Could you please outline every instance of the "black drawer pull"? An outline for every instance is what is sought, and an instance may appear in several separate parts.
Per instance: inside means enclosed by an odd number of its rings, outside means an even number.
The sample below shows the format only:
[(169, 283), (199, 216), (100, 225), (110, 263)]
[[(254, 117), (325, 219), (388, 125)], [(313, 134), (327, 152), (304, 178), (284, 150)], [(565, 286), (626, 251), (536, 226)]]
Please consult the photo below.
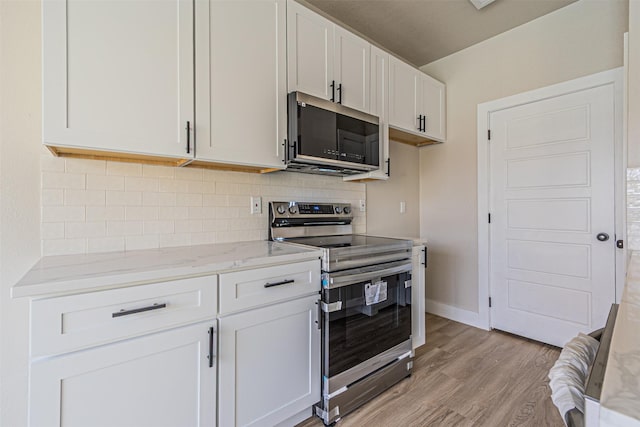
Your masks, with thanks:
[(296, 281), (292, 279), (288, 279), (290, 280), (284, 280), (279, 282), (271, 283), (267, 283), (263, 286), (266, 288), (283, 285), (293, 283)]
[(150, 306), (128, 310), (123, 309), (118, 312), (112, 313), (112, 318), (115, 318), (134, 314), (149, 311), (165, 308), (167, 307), (167, 303), (157, 304), (157, 303)]

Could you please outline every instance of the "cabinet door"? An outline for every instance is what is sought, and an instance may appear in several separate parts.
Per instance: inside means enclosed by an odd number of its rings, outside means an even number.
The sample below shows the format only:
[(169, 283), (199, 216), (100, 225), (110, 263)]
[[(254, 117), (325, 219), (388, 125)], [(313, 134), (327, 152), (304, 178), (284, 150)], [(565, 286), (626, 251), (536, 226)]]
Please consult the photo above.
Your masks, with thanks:
[(388, 117), (389, 75), (389, 54), (374, 46), (371, 46), (371, 57), (370, 61), (371, 65), (370, 92), (370, 113), (380, 118), (380, 168), (374, 171), (361, 174), (347, 176), (342, 179), (345, 181), (385, 180), (389, 178), (390, 169), (389, 158), (389, 140)]
[(430, 138), (441, 141), (444, 141), (446, 137), (446, 114), (445, 91), (445, 85), (429, 76), (422, 73), (421, 80), (421, 95), (422, 103), (421, 114), (425, 115), (425, 129), (424, 133)]
[(371, 47), (370, 43), (335, 25), (334, 62), (334, 78), (337, 85), (336, 92), (336, 101), (344, 105), (361, 111), (370, 112), (370, 55)]
[(308, 408), (320, 400), (320, 333), (317, 322), (318, 296), (316, 295), (220, 318), (219, 351), (219, 415), (218, 426), (260, 426), (275, 425)]
[(421, 345), (425, 344), (426, 340), (425, 310), (425, 280), (426, 258), (426, 251), (425, 246), (414, 246), (412, 252), (412, 347), (414, 350)]
[(197, 139), (196, 158), (223, 163), (283, 169), (283, 145), (286, 134), (287, 117), (286, 92), (286, 0), (217, 0), (197, 3), (196, 67), (197, 107), (196, 135)]
[(216, 368), (209, 366), (209, 354), (210, 338), (209, 329), (215, 322), (211, 321), (100, 347), (85, 351), (72, 353), (63, 356), (32, 362), (31, 366), (30, 405), (30, 425), (34, 427), (47, 426), (82, 427), (143, 426), (214, 426), (216, 410)]
[(173, 157), (191, 157), (187, 152), (187, 123), (194, 124), (194, 89), (193, 2), (181, 0), (145, 1), (141, 0), (103, 1), (75, 0), (49, 0), (43, 2), (43, 141), (46, 145), (89, 148), (99, 150), (149, 154)]
[(418, 115), (423, 114), (418, 111), (418, 96), (419, 94), (418, 87), (420, 75), (420, 71), (393, 57), (390, 57), (389, 62), (389, 125), (409, 132), (418, 133)]
[(321, 98), (329, 100), (336, 94), (332, 89), (334, 63), (334, 24), (328, 20), (292, 0), (287, 2), (287, 28), (288, 92), (298, 91)]

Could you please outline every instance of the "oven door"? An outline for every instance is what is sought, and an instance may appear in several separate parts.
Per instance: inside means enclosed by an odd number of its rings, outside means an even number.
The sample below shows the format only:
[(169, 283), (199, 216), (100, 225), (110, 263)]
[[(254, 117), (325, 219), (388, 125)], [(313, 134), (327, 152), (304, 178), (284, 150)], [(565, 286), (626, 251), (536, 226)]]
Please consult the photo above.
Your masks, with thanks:
[(322, 304), (323, 318), (322, 338), (323, 356), (323, 376), (326, 380), (331, 379), (332, 386), (328, 387), (325, 380), (325, 392), (329, 394), (335, 389), (347, 386), (353, 382), (397, 359), (408, 356), (411, 351), (411, 260), (404, 260), (395, 262), (325, 274), (323, 278)]

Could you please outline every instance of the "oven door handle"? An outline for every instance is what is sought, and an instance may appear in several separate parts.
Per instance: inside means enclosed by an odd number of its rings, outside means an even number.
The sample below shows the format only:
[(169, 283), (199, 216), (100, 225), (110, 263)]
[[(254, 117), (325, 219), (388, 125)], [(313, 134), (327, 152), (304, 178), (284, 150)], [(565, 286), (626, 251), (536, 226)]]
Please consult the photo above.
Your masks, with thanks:
[(329, 283), (328, 288), (334, 288), (341, 287), (391, 275), (406, 272), (410, 272), (412, 269), (412, 263), (410, 261), (386, 268), (371, 271), (359, 272), (357, 271), (361, 269), (356, 269), (356, 271), (350, 274), (343, 274), (344, 272), (329, 275)]

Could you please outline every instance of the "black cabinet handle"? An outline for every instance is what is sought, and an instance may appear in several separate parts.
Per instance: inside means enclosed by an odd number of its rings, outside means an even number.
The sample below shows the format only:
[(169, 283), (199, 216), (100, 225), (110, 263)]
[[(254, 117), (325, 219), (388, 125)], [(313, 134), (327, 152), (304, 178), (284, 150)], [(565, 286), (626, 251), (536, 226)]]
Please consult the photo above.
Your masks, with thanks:
[(213, 352), (214, 348), (214, 344), (215, 332), (214, 327), (210, 327), (208, 332), (209, 336), (209, 355), (208, 353), (209, 367), (212, 368), (213, 366), (213, 360), (214, 356)]
[(341, 104), (342, 102), (342, 85), (341, 82), (338, 86), (338, 89), (337, 89), (339, 97), (337, 103)]
[(278, 282), (272, 283), (268, 283), (264, 284), (265, 289), (266, 288), (284, 285), (287, 284), (293, 283), (296, 281), (292, 279), (287, 279), (289, 280), (285, 280)]
[(387, 170), (386, 174), (389, 178), (390, 176), (390, 158), (386, 158), (388, 159), (385, 161), (387, 164)]
[(331, 88), (332, 93), (331, 98), (331, 102), (335, 102), (335, 80), (332, 80), (332, 82), (330, 86)]
[(112, 313), (112, 318), (114, 318), (145, 312), (164, 308), (168, 307), (166, 303), (158, 304), (157, 303), (150, 306), (143, 307), (129, 310), (125, 310), (123, 309), (117, 312)]
[(319, 329), (321, 329), (322, 310), (319, 301), (316, 301), (317, 311), (317, 321), (316, 321), (318, 330)]
[(417, 119), (418, 119), (418, 131), (419, 131), (423, 130), (421, 129), (422, 123), (422, 115), (419, 115)]
[(422, 127), (422, 131), (425, 132), (426, 132), (426, 115), (422, 116), (423, 123)]
[(424, 262), (421, 264), (424, 265), (426, 270), (427, 266), (427, 255), (426, 248), (423, 248), (422, 251), (424, 254)]
[(186, 153), (189, 154), (190, 152), (190, 130), (191, 132), (190, 125), (190, 121), (187, 121), (186, 126), (186, 130), (187, 134), (186, 137)]

